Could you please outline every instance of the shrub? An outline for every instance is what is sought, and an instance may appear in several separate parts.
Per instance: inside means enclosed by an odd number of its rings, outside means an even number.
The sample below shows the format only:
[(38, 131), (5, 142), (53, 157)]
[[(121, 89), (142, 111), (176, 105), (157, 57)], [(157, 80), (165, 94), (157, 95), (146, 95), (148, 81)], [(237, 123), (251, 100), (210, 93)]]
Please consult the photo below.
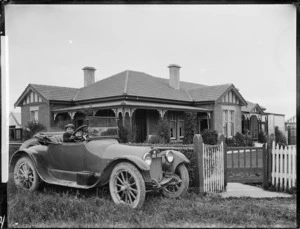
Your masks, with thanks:
[(207, 129), (201, 132), (201, 133), (204, 144), (215, 145), (217, 144), (218, 138), (218, 132), (215, 130), (211, 130)]
[(267, 135), (264, 131), (260, 131), (258, 135), (258, 142), (261, 143), (266, 143), (267, 141)]
[(164, 143), (169, 143), (170, 141), (170, 127), (169, 122), (165, 119), (160, 119), (158, 123), (157, 129), (157, 133), (156, 135), (160, 137)]
[(275, 139), (276, 143), (280, 144), (278, 145), (283, 145), (283, 146), (287, 145), (286, 137), (285, 136), (282, 132), (282, 131), (279, 130), (278, 126), (275, 126)]
[(227, 146), (235, 147), (248, 146), (254, 146), (254, 144), (252, 140), (250, 135), (246, 134), (247, 135), (240, 134), (242, 133), (237, 132), (235, 136), (231, 138), (226, 138), (226, 142)]
[(25, 139), (29, 139), (31, 138), (37, 133), (43, 130), (46, 130), (46, 127), (40, 123), (33, 121), (29, 122), (28, 123), (25, 127)]
[(196, 115), (198, 115), (194, 112), (185, 112), (184, 115), (184, 133), (183, 144), (189, 144), (193, 143), (193, 139), (196, 132)]
[(152, 135), (147, 141), (147, 143), (152, 144), (157, 144), (165, 142), (162, 140), (164, 139), (162, 139), (157, 135)]
[(123, 125), (119, 125), (119, 138), (121, 143), (127, 143), (128, 141), (128, 136), (129, 132)]

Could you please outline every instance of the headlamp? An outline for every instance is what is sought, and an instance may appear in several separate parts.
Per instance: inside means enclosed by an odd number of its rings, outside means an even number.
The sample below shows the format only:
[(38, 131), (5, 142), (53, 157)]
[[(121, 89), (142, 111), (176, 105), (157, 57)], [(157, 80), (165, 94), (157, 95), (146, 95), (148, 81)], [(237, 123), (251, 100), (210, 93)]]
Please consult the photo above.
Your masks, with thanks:
[(143, 160), (150, 166), (152, 162), (152, 158), (150, 154), (151, 153), (147, 153), (143, 156)]
[(170, 163), (173, 162), (174, 158), (174, 155), (172, 151), (170, 149), (168, 152), (167, 150), (166, 156), (165, 156), (167, 161)]

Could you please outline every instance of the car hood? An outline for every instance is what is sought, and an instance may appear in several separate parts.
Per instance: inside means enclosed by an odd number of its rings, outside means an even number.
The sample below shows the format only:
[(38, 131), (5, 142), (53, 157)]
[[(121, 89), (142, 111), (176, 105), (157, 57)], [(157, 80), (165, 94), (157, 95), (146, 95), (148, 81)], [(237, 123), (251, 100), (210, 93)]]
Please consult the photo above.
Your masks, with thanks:
[(91, 141), (86, 143), (86, 147), (89, 152), (98, 156), (105, 159), (113, 159), (127, 155), (136, 156), (140, 158), (142, 158), (143, 157), (145, 153), (149, 152), (151, 149), (150, 147), (134, 146), (130, 146), (117, 143), (119, 142), (115, 139), (102, 139), (104, 140), (99, 140)]

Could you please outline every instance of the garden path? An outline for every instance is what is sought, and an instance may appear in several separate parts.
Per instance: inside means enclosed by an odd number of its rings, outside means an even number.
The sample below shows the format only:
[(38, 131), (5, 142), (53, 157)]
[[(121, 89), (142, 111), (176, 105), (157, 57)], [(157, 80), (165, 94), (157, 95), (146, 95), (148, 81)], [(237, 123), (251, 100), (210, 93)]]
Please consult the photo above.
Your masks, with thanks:
[(265, 198), (284, 197), (292, 197), (292, 195), (285, 193), (267, 191), (262, 189), (262, 188), (254, 186), (242, 184), (240, 183), (228, 183), (226, 192), (220, 193), (221, 196), (225, 198), (230, 197), (242, 197), (261, 198)]

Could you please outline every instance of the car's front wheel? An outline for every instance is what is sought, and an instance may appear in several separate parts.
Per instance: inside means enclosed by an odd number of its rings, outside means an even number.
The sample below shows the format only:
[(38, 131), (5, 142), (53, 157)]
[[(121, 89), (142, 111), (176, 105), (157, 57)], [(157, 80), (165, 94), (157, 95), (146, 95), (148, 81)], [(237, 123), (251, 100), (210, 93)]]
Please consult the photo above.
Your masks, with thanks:
[(141, 174), (137, 168), (131, 164), (126, 162), (123, 162), (116, 165), (113, 170), (110, 177), (109, 186), (111, 196), (113, 200), (117, 205), (121, 203), (126, 204), (134, 208), (139, 208), (143, 205), (145, 198), (145, 183), (143, 178)]
[(162, 194), (167, 197), (170, 198), (176, 198), (187, 192), (189, 184), (189, 178), (188, 171), (185, 165), (183, 164), (179, 164), (181, 165), (178, 165), (175, 171), (175, 175), (171, 181), (170, 180), (169, 184), (162, 189)]
[(31, 191), (35, 190), (39, 187), (40, 179), (33, 164), (33, 163), (29, 157), (25, 156), (22, 156), (16, 163), (14, 167), (14, 181), (17, 187), (25, 189)]

